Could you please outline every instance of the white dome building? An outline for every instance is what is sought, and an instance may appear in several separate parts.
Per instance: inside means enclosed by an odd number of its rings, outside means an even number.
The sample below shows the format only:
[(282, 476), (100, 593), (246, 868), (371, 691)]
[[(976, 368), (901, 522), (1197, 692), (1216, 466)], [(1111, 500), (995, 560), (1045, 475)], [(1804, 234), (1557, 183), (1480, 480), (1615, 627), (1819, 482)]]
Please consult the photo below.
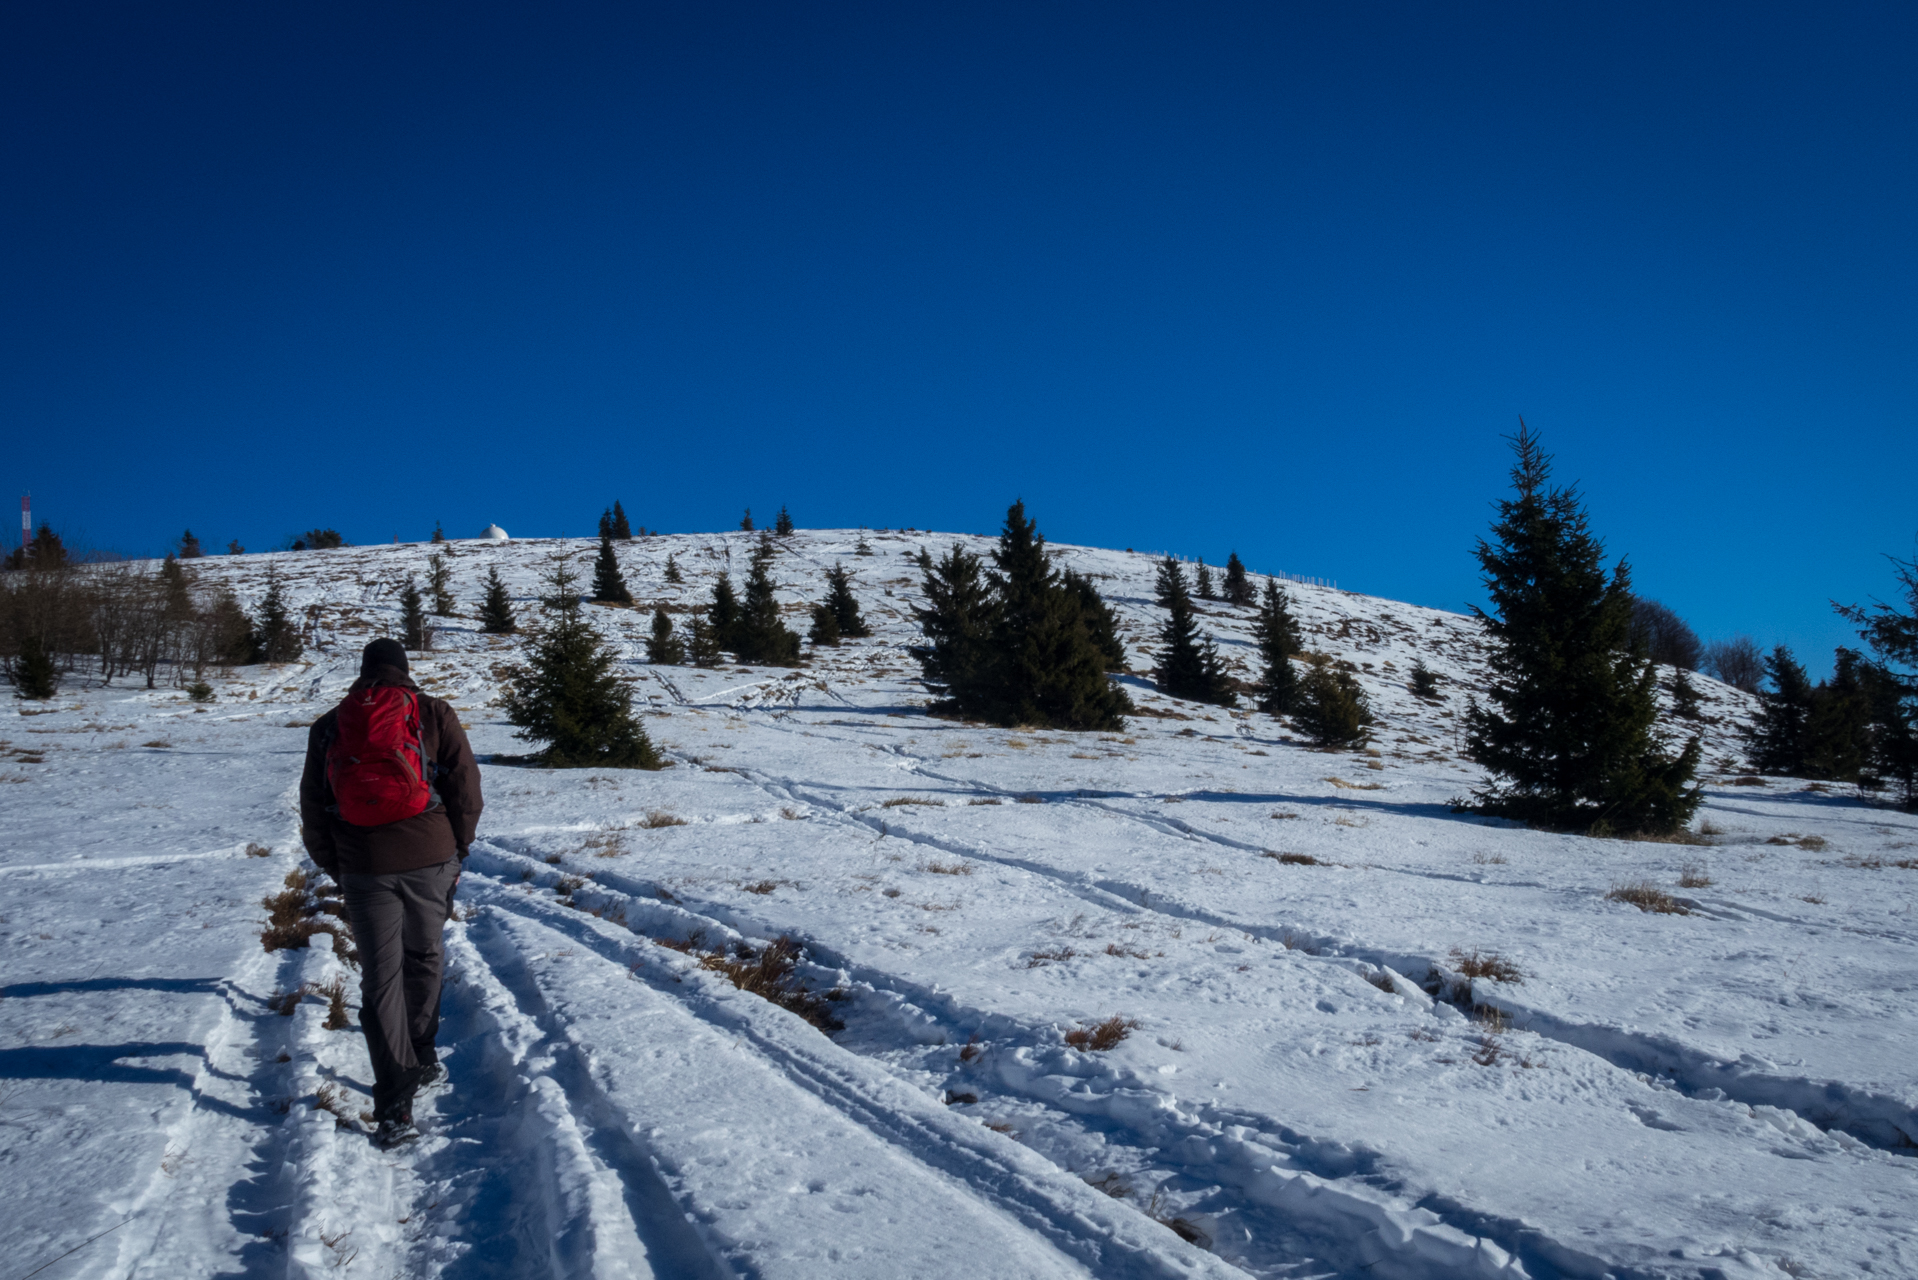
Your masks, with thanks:
[(495, 524), (489, 524), (480, 536), (484, 540), (497, 543), (502, 543), (510, 540), (509, 536), (505, 530)]

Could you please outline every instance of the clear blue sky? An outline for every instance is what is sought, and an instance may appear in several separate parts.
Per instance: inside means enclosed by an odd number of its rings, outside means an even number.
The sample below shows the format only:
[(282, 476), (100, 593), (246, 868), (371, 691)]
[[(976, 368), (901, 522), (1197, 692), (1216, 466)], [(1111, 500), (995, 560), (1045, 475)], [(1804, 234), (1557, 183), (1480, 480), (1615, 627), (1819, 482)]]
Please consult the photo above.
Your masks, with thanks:
[(0, 484), (86, 542), (153, 553), (181, 529), (262, 549), (315, 524), (365, 543), (502, 524), (516, 534), (584, 533), (615, 496), (638, 523), (671, 531), (724, 528), (787, 503), (800, 523), (991, 530), (1019, 494), (1054, 540), (1161, 549), (1334, 578), (1359, 590), (1454, 609), (1480, 597), (1471, 549), (1505, 483), (1505, 443), (1522, 413), (1584, 492), (1607, 546), (1709, 639), (1738, 630), (1793, 644), (1819, 668), (1849, 632), (1825, 602), (1889, 592), (1884, 553), (1913, 553), (1918, 319), (1918, 10), (1908, 4), (1006, 5), (86, 3), (8, 6), (0, 25)]

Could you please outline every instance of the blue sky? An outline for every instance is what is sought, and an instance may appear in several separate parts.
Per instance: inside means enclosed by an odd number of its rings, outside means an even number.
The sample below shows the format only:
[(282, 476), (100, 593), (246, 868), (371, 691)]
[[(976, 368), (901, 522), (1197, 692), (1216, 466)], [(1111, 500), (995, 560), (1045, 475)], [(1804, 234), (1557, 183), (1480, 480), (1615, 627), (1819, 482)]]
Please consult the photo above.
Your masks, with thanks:
[(1915, 550), (1918, 12), (1907, 5), (735, 5), (19, 5), (0, 18), (0, 485), (85, 542), (152, 553), (182, 529), (259, 549), (318, 524), (365, 543), (501, 524), (517, 534), (585, 533), (616, 496), (637, 523), (672, 531), (724, 528), (787, 503), (800, 523), (988, 531), (1021, 495), (1052, 539), (1225, 557), (1444, 608), (1480, 598), (1471, 550), (1505, 484), (1507, 436), (1523, 414), (1583, 492), (1606, 545), (1708, 638), (1743, 630), (1824, 664), (1849, 631), (1826, 604), (1890, 591), (1885, 554)]

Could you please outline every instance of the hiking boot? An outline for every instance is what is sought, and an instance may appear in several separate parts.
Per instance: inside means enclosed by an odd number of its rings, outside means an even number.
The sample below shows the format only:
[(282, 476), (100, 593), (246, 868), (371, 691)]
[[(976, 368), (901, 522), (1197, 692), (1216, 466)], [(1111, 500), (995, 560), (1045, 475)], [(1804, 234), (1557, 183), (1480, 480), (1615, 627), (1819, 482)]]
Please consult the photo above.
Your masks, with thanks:
[(409, 1112), (380, 1121), (374, 1136), (374, 1143), (381, 1148), (390, 1150), (418, 1139), (420, 1134)]
[(448, 1076), (445, 1067), (439, 1061), (422, 1065), (415, 1091), (438, 1087), (447, 1084)]

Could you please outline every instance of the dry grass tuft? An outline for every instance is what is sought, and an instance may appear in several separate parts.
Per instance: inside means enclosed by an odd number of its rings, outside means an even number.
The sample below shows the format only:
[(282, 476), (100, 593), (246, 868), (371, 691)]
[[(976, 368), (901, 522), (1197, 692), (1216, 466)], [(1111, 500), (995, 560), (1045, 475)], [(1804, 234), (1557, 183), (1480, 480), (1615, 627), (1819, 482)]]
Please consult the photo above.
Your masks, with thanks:
[(1764, 787), (1768, 785), (1764, 778), (1753, 775), (1746, 775), (1732, 778), (1729, 784), (1736, 787)]
[(758, 895), (766, 895), (772, 893), (778, 886), (777, 882), (770, 880), (763, 880), (753, 883), (744, 884), (740, 886), (743, 891)]
[(335, 1117), (337, 1129), (350, 1129), (354, 1127), (354, 1117), (346, 1098), (337, 1085), (330, 1082), (319, 1085), (311, 1104), (315, 1110), (328, 1112)]
[(1105, 953), (1109, 956), (1137, 959), (1151, 958), (1150, 954), (1144, 951), (1126, 947), (1116, 943), (1109, 943), (1105, 949)]
[(1501, 853), (1492, 853), (1478, 852), (1473, 855), (1472, 862), (1477, 865), (1506, 865), (1508, 859)]
[(1281, 935), (1280, 942), (1288, 950), (1295, 950), (1307, 955), (1320, 955), (1320, 948), (1308, 935), (1296, 934), (1288, 930)]
[(1458, 948), (1453, 948), (1449, 954), (1454, 970), (1467, 978), (1485, 978), (1504, 983), (1522, 983), (1524, 979), (1522, 971), (1514, 964), (1496, 952), (1484, 953), (1475, 947), (1469, 954)]
[(1648, 880), (1615, 886), (1606, 895), (1608, 900), (1626, 902), (1645, 912), (1658, 914), (1689, 915), (1690, 910), (1665, 891)]
[(1293, 852), (1262, 851), (1259, 856), (1287, 865), (1302, 865), (1306, 866), (1325, 865), (1311, 855)]
[(1322, 780), (1338, 788), (1360, 790), (1378, 790), (1383, 789), (1383, 784), (1353, 782), (1334, 776), (1330, 776)]
[[(802, 819), (804, 815), (797, 809), (788, 805), (780, 810), (780, 815), (782, 819), (791, 820), (798, 820)], [(682, 821), (679, 825), (684, 825)]]
[(1212, 1237), (1191, 1219), (1181, 1216), (1169, 1216), (1161, 1211), (1161, 1192), (1155, 1191), (1145, 1210), (1148, 1217), (1171, 1230), (1186, 1242), (1209, 1251), (1212, 1245)]
[(1073, 959), (1078, 953), (1071, 947), (1061, 947), (1035, 951), (1029, 955), (1025, 968), (1036, 968), (1048, 963), (1063, 962)]
[(1380, 970), (1363, 975), (1365, 981), (1388, 994), (1396, 994), (1396, 988), (1389, 975)]
[(317, 918), (323, 914), (344, 917), (344, 904), (336, 898), (324, 897), (311, 891), (306, 873), (297, 867), (285, 876), (283, 892), (261, 900), (268, 913), (268, 919), (260, 934), (263, 950), (270, 951), (309, 948), (311, 936), (324, 932), (334, 938), (334, 950), (346, 963), (358, 967), (359, 957), (352, 944), (350, 934), (331, 921)]
[(247, 857), (262, 858), (271, 857), (273, 852), (270, 847), (256, 843), (249, 843), (244, 850)]
[(974, 872), (974, 865), (963, 861), (950, 863), (934, 860), (926, 863), (920, 869), (926, 872), (934, 874), (960, 876), (971, 876)]
[(328, 1015), (323, 1024), (324, 1030), (350, 1030), (351, 1024), (346, 1003), (345, 985), (343, 976), (336, 975), (330, 983), (314, 988), (314, 994), (323, 995), (328, 999)]
[(988, 797), (984, 798), (976, 798), (967, 802), (971, 806), (997, 806), (1003, 804), (1003, 800), (996, 797)]
[(726, 976), (738, 989), (758, 996), (801, 1017), (822, 1031), (829, 1033), (844, 1029), (844, 1024), (829, 1013), (827, 997), (806, 988), (794, 973), (802, 949), (791, 937), (783, 936), (766, 945), (756, 956), (741, 943), (739, 954), (730, 957), (718, 950), (701, 956), (700, 967)]
[(1278, 811), (1268, 815), (1270, 819), (1277, 820), (1292, 820), (1301, 817), (1298, 813), (1286, 811)]
[(1131, 1032), (1140, 1025), (1136, 1020), (1128, 1019), (1116, 1015), (1090, 1027), (1079, 1027), (1065, 1033), (1064, 1038), (1066, 1044), (1083, 1052), (1102, 1052), (1109, 1051), (1127, 1038)]
[(1711, 887), (1714, 882), (1708, 872), (1708, 868), (1702, 864), (1686, 863), (1681, 868), (1678, 883), (1680, 888), (1695, 889)]
[(1109, 1170), (1097, 1177), (1082, 1175), (1087, 1184), (1113, 1199), (1125, 1199), (1130, 1193), (1130, 1187), (1115, 1170)]
[(1044, 804), (1045, 800), (1042, 796), (1035, 794), (1026, 794), (1016, 797), (1016, 803), (1023, 804)]
[(883, 802), (881, 808), (890, 809), (911, 806), (944, 807), (944, 801), (935, 799), (907, 796), (902, 796), (889, 799)]

